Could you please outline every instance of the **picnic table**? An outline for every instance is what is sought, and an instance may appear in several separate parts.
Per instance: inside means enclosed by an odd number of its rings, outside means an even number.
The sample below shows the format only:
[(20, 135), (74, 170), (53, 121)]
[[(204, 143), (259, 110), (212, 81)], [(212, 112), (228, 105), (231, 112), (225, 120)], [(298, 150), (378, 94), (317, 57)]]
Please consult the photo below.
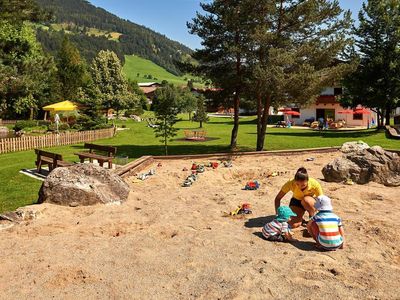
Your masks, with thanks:
[(287, 123), (284, 121), (278, 121), (275, 126), (276, 127), (282, 127), (286, 128), (287, 127)]
[(202, 141), (206, 139), (206, 131), (202, 130), (184, 130), (185, 139), (188, 140), (192, 140), (197, 141), (195, 140)]
[[(117, 153), (117, 147), (98, 145), (94, 144), (84, 143), (84, 148), (90, 150), (87, 152), (83, 152), (75, 153), (79, 158), (81, 163), (84, 163), (85, 159), (90, 159), (88, 160), (92, 163), (94, 159), (96, 159), (101, 167), (103, 167), (104, 162), (108, 162), (108, 165), (109, 169), (112, 169), (112, 162), (115, 157), (116, 151)], [(107, 154), (106, 155), (100, 154), (99, 155), (99, 151), (101, 153)]]

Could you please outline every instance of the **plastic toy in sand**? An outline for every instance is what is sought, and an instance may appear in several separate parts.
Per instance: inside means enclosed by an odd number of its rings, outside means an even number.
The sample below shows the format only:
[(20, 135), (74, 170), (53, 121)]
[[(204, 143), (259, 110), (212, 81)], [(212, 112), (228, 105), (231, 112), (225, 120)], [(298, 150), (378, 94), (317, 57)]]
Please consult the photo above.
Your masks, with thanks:
[(352, 179), (349, 178), (345, 180), (344, 183), (344, 184), (349, 185), (354, 185), (354, 183)]
[(236, 210), (231, 211), (229, 215), (233, 216), (237, 215), (246, 214), (252, 214), (251, 207), (252, 206), (248, 203), (244, 203), (240, 205), (235, 209)]
[(218, 168), (219, 164), (218, 162), (208, 162), (210, 163), (206, 164), (206, 166), (214, 169)]
[(147, 179), (151, 176), (155, 175), (155, 171), (154, 169), (150, 169), (152, 170), (148, 170), (150, 171), (146, 173), (142, 173), (137, 175), (137, 179), (141, 180), (143, 181)]
[(233, 166), (232, 161), (224, 161), (223, 163), (224, 167), (229, 168), (231, 168)]
[(260, 184), (257, 180), (253, 180), (253, 181), (248, 182), (245, 187), (244, 189), (247, 190), (258, 190), (260, 186)]
[(205, 172), (205, 168), (204, 165), (197, 165), (196, 172), (199, 173), (204, 173)]
[(162, 163), (160, 161), (157, 166), (158, 167), (162, 167)]
[(188, 176), (184, 182), (183, 181), (182, 187), (190, 187), (196, 180), (197, 182), (198, 177), (197, 174), (193, 174), (189, 176)]
[(305, 160), (307, 161), (313, 161), (316, 159), (314, 157), (310, 157)]
[(275, 172), (270, 172), (267, 174), (267, 178), (280, 176), (284, 175), (289, 174), (289, 171), (273, 171)]

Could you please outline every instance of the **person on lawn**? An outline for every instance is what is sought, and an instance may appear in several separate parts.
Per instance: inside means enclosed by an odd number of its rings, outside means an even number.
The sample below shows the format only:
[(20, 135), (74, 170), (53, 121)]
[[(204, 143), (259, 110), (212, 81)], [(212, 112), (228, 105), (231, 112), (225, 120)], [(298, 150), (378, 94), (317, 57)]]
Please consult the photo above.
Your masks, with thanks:
[(304, 167), (298, 169), (295, 175), (294, 179), (290, 180), (283, 185), (280, 191), (277, 195), (275, 199), (275, 207), (276, 213), (281, 204), (281, 200), (289, 191), (293, 191), (293, 196), (291, 199), (289, 206), (292, 210), (297, 216), (292, 218), (289, 222), (289, 225), (293, 228), (299, 227), (302, 223), (305, 211), (307, 211), (310, 217), (315, 216), (316, 210), (314, 207), (315, 201), (315, 197), (323, 195), (322, 188), (318, 181), (312, 178), (309, 178), (307, 171)]

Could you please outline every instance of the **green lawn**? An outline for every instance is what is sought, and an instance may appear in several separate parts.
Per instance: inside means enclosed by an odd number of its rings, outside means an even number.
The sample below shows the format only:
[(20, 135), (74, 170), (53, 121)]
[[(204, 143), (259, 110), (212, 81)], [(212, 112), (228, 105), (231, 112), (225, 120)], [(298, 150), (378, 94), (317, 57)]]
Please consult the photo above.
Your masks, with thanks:
[[(161, 83), (163, 80), (167, 80), (170, 83), (181, 86), (183, 85), (186, 86), (188, 80), (195, 77), (189, 75), (185, 75), (180, 77), (173, 74), (149, 60), (140, 57), (135, 55), (125, 55), (125, 63), (123, 67), (123, 71), (125, 75), (129, 78), (138, 82), (157, 82)], [(154, 79), (148, 79), (143, 76), (152, 75)], [(195, 84), (195, 86), (199, 86), (199, 84)]]
[[(320, 133), (316, 131), (307, 130), (268, 128), (266, 139), (266, 150), (294, 149), (333, 146), (339, 146), (347, 141), (362, 140), (371, 145), (379, 145), (388, 149), (400, 149), (400, 141), (387, 139), (384, 133), (373, 130), (363, 130), (355, 132), (331, 131)], [(0, 155), (0, 212), (14, 209), (21, 206), (34, 203), (37, 199), (37, 194), (41, 183), (24, 175), (19, 174), (19, 170), (26, 168), (33, 168), (35, 157), (33, 151), (20, 152)], [(224, 152), (228, 151), (232, 123), (231, 119), (211, 118), (209, 123), (204, 125), (209, 137), (215, 138), (209, 141), (196, 143), (177, 140), (183, 137), (183, 129), (198, 128), (198, 123), (187, 122), (188, 115), (180, 115), (184, 120), (177, 123), (179, 129), (178, 136), (170, 143), (169, 154), (187, 154)], [(153, 130), (147, 127), (145, 122), (137, 123), (128, 121), (119, 123), (119, 125), (125, 124), (129, 130), (119, 132), (114, 138), (97, 141), (102, 144), (118, 146), (118, 156), (128, 156), (130, 160), (146, 155), (162, 155), (164, 150), (161, 142), (154, 138)], [(239, 135), (239, 149), (245, 151), (254, 150), (256, 139), (256, 127), (253, 116), (241, 119)], [(66, 160), (74, 161), (78, 160), (73, 153), (81, 149), (83, 145), (73, 145), (69, 146), (51, 148), (51, 151), (63, 154)]]

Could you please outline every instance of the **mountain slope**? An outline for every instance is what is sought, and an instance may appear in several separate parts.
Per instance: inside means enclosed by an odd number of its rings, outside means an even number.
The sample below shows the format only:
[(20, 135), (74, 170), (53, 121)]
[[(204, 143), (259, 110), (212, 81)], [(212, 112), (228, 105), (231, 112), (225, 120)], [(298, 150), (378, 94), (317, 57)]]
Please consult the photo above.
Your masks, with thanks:
[[(42, 8), (52, 11), (55, 18), (51, 23), (66, 24), (70, 27), (68, 31), (70, 38), (78, 47), (86, 58), (91, 60), (97, 51), (103, 49), (109, 49), (115, 51), (122, 60), (125, 55), (135, 54), (148, 59), (172, 73), (177, 75), (181, 75), (176, 63), (192, 52), (189, 48), (183, 45), (149, 29), (118, 17), (101, 8), (96, 7), (84, 0), (36, 0)], [(44, 46), (46, 50), (55, 52), (61, 36), (67, 32), (61, 31), (53, 30), (51, 26), (49, 30), (38, 29), (38, 37)], [(111, 34), (118, 33), (118, 39), (111, 39), (106, 36), (98, 36), (89, 33), (94, 29)]]
[(175, 85), (182, 86), (186, 86), (189, 80), (193, 80), (196, 87), (200, 87), (204, 86), (200, 83), (200, 79), (189, 75), (177, 76), (171, 73), (159, 66), (150, 61), (132, 54), (131, 56), (125, 56), (125, 63), (123, 69), (125, 76), (129, 78), (138, 82), (157, 82), (161, 83), (164, 79), (165, 80)]

